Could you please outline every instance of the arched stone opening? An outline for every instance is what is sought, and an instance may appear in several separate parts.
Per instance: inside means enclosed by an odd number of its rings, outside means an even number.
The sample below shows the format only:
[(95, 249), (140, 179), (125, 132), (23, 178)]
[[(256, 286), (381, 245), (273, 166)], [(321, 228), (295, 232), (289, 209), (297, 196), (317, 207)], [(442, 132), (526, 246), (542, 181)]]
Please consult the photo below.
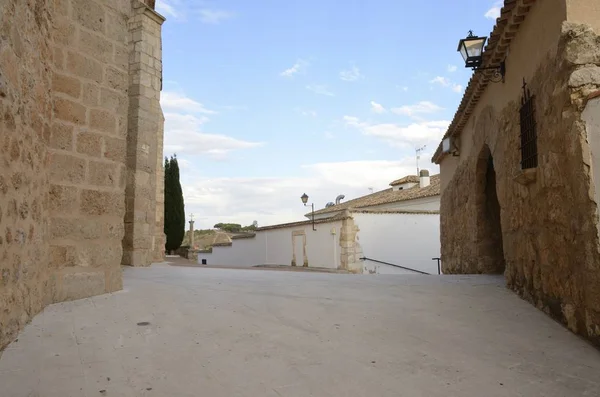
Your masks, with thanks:
[(479, 155), (476, 167), (476, 200), (477, 222), (477, 234), (476, 239), (478, 259), (479, 260), (478, 271), (485, 274), (503, 274), (505, 269), (505, 262), (503, 248), (500, 205), (499, 204), (496, 186), (496, 175), (493, 158), (489, 147), (485, 145)]

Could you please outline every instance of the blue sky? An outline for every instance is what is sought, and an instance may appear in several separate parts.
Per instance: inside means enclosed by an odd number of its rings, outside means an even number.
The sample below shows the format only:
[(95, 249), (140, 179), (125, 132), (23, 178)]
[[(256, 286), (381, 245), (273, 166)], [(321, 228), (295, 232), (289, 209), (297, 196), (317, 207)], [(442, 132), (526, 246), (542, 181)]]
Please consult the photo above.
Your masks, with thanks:
[(261, 225), (300, 220), (306, 211), (299, 198), (305, 191), (318, 209), (342, 193), (349, 199), (383, 189), (393, 180), (416, 172), (415, 148), (426, 146), (419, 165), (435, 174), (439, 169), (428, 161), (453, 117), (471, 73), (456, 50), (458, 40), (466, 36), (469, 29), (480, 35), (488, 35), (493, 27), (501, 3), (484, 0), (435, 0), (426, 2), (391, 0), (225, 0), (219, 1), (157, 0), (157, 10), (168, 19), (163, 26), (163, 50), (164, 84), (161, 102), (165, 116), (165, 156), (177, 152), (180, 163), (187, 214), (194, 213), (197, 227), (210, 227), (219, 222), (251, 223), (255, 220)]

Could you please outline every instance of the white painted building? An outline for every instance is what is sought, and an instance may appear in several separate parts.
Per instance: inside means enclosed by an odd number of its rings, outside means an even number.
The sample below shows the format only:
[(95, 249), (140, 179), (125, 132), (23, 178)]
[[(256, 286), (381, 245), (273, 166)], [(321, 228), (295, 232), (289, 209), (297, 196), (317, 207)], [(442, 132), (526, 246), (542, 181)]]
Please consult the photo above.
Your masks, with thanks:
[(216, 266), (250, 267), (263, 265), (294, 266), (347, 270), (358, 273), (381, 274), (422, 272), (432, 274), (438, 274), (437, 261), (432, 259), (440, 256), (439, 219), (439, 175), (429, 177), (428, 172), (422, 172), (421, 178), (409, 176), (391, 183), (391, 188), (329, 207), (315, 212), (314, 230), (312, 220), (263, 227), (257, 229), (254, 235), (241, 238), (233, 238), (231, 242), (215, 244), (210, 250), (198, 253), (198, 263)]
[[(418, 211), (439, 211), (440, 205), (440, 179), (438, 174), (430, 177), (428, 171), (422, 169), (421, 176), (412, 175), (406, 176), (390, 183), (390, 188), (328, 207), (319, 210), (314, 213), (315, 219), (323, 219), (338, 215), (347, 209), (377, 210)], [(313, 213), (309, 213), (304, 216), (310, 219)]]

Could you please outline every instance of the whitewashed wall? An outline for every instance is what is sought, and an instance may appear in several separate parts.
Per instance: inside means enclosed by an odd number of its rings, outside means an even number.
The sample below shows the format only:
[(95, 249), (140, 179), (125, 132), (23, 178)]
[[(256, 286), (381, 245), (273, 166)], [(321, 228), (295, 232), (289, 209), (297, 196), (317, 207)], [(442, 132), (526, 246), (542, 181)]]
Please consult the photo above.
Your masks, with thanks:
[[(203, 258), (207, 261), (207, 265), (222, 266), (249, 267), (260, 265), (280, 265), (291, 266), (293, 255), (293, 246), (292, 241), (293, 235), (303, 231), (306, 237), (306, 255), (310, 267), (331, 268), (336, 269), (340, 264), (340, 250), (339, 237), (342, 221), (334, 221), (325, 223), (319, 223), (315, 225), (316, 231), (312, 231), (312, 224), (257, 231), (255, 238), (241, 239), (234, 239), (232, 246), (222, 246), (213, 247), (213, 253), (199, 253), (198, 258), (198, 263), (202, 263)], [(297, 266), (303, 266), (302, 236), (295, 236), (296, 242)]]
[[(403, 266), (432, 274), (438, 274), (437, 262), (431, 259), (440, 256), (440, 222), (438, 214), (371, 214), (353, 213), (354, 220), (359, 229), (358, 240), (362, 248), (364, 257)], [(414, 273), (397, 268), (369, 261), (363, 263), (365, 273), (392, 274), (407, 274)]]

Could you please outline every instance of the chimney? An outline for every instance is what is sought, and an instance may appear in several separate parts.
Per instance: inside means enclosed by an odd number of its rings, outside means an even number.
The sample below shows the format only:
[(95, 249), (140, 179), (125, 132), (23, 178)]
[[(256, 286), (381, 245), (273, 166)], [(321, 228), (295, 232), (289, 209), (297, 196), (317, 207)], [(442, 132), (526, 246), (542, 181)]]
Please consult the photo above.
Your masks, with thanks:
[(421, 170), (420, 173), (420, 188), (422, 188), (426, 187), (430, 185), (430, 180), (429, 171), (427, 170)]

